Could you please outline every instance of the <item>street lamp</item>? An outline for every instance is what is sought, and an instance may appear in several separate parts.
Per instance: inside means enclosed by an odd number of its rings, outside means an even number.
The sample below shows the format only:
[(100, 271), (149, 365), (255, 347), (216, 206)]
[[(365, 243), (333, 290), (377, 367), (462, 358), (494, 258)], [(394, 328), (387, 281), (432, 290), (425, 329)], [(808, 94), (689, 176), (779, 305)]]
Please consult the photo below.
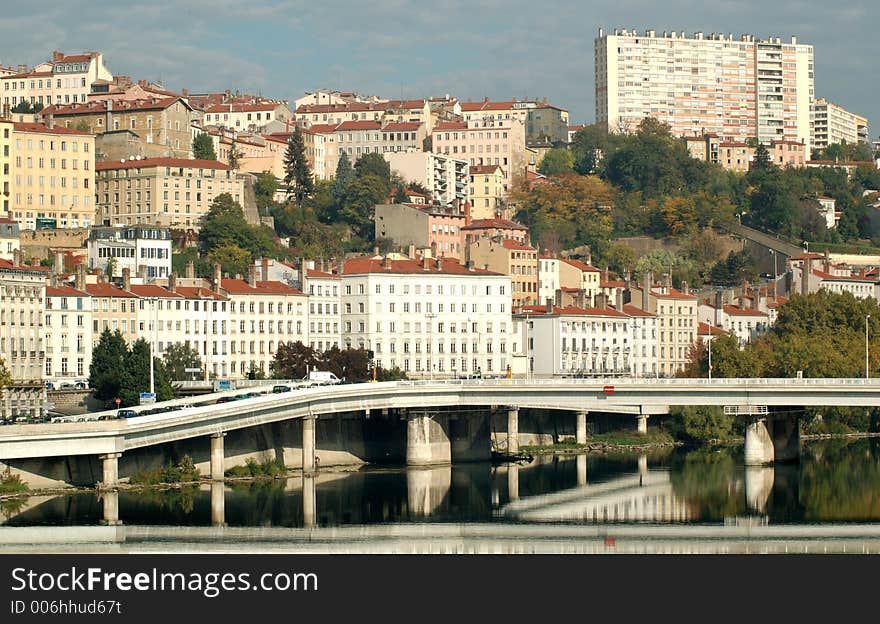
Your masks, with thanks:
[(768, 251), (772, 254), (774, 262), (774, 270), (773, 277), (775, 281), (777, 277), (777, 258), (776, 251), (772, 249)]
[(870, 313), (865, 318), (865, 378), (869, 380), (869, 353), (868, 330), (868, 322), (870, 318)]
[(150, 332), (149, 353), (150, 385), (150, 393), (155, 396), (154, 364), (153, 360), (154, 356), (155, 342), (156, 318), (156, 303), (158, 299), (155, 296), (149, 299), (151, 306)]
[(707, 340), (708, 350), (708, 380), (711, 381), (712, 379), (712, 360), (711, 343), (712, 339), (711, 332), (711, 326), (710, 328), (710, 334)]

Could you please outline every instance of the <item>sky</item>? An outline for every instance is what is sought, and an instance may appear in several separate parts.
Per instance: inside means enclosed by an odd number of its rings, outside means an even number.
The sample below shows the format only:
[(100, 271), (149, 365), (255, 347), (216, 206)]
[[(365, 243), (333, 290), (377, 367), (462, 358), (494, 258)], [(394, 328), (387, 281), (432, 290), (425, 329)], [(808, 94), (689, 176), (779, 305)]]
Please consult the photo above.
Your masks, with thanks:
[(75, 54), (87, 50), (100, 50), (111, 73), (162, 82), (166, 88), (194, 92), (238, 90), (292, 101), (313, 89), (330, 88), (394, 98), (417, 98), (451, 94), (461, 99), (545, 98), (569, 111), (572, 123), (594, 122), (594, 40), (600, 27), (607, 32), (617, 28), (751, 34), (761, 38), (776, 36), (814, 45), (816, 94), (869, 118), (872, 138), (880, 135), (880, 78), (875, 68), (877, 31), (880, 26), (880, 4), (873, 0), (762, 0), (707, 0), (701, 3), (678, 0), (504, 0), (384, 0), (380, 3), (361, 0), (159, 0), (127, 6), (119, 0), (91, 0), (87, 4), (65, 0), (31, 0), (6, 11), (0, 26), (0, 65), (33, 65), (49, 58), (53, 49)]

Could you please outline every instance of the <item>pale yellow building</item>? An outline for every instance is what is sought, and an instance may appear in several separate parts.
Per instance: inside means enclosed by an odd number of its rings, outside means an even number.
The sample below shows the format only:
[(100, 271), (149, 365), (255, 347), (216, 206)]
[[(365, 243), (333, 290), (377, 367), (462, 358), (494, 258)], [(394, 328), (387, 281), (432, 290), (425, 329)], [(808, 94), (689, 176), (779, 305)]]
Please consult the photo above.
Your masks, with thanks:
[(244, 183), (229, 166), (218, 161), (166, 158), (103, 162), (97, 165), (97, 216), (100, 223), (107, 225), (131, 225), (144, 224), (178, 228), (198, 229), (201, 216), (208, 212), (214, 198), (223, 193), (229, 193), (235, 201), (242, 203), (244, 192)]
[(8, 120), (0, 119), (0, 192), (2, 192), (2, 215), (6, 215), (10, 207), (11, 177), (11, 169), (12, 165), (11, 156), (11, 151), (13, 127), (13, 123)]
[(15, 122), (12, 127), (11, 154), (10, 216), (18, 222), (23, 229), (35, 229), (38, 219), (50, 219), (57, 228), (88, 227), (94, 223), (94, 165), (95, 136), (89, 133), (69, 128), (53, 127), (38, 123), (23, 123)]
[(504, 196), (504, 173), (500, 165), (474, 165), (469, 167), (469, 192), (471, 207), (471, 219), (494, 219), (502, 213)]
[(538, 275), (537, 252), (535, 248), (516, 240), (507, 238), (483, 238), (473, 242), (468, 246), (466, 258), (473, 262), (474, 267), (511, 276), (512, 304), (514, 309), (524, 305), (536, 304), (538, 292)]

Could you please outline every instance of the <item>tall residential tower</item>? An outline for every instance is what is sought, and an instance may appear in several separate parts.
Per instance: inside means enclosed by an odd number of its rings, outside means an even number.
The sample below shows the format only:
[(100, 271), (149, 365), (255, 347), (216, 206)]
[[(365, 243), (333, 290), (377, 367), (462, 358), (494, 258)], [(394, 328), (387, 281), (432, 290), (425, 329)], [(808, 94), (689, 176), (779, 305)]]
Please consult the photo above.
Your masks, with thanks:
[(760, 40), (751, 35), (743, 35), (737, 40), (731, 34), (669, 32), (618, 30), (606, 35), (601, 28), (595, 41), (596, 121), (607, 126), (610, 131), (632, 132), (645, 117), (651, 116), (669, 124), (674, 134), (680, 136), (715, 134), (727, 141), (743, 141), (752, 136), (769, 145), (774, 139), (803, 142), (809, 154), (810, 132), (810, 111), (814, 96), (813, 45), (798, 44), (796, 37), (785, 43), (779, 37)]

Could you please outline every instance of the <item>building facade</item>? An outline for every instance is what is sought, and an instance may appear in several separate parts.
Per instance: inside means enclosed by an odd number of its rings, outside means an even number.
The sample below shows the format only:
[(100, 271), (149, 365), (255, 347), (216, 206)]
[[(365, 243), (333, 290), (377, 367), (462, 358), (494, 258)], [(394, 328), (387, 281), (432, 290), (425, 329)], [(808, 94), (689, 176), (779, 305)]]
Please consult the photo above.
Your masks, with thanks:
[(466, 215), (453, 209), (430, 205), (408, 204), (385, 204), (375, 206), (375, 231), (377, 237), (390, 239), (396, 247), (405, 249), (412, 245), (417, 249), (432, 249), (431, 255), (462, 258), (461, 228), (466, 224)]
[(113, 76), (104, 65), (103, 56), (100, 52), (91, 52), (75, 55), (67, 55), (59, 51), (54, 51), (51, 60), (38, 65), (32, 70), (0, 77), (0, 88), (3, 98), (3, 110), (8, 110), (20, 103), (40, 104), (44, 106), (85, 102), (94, 82), (101, 80), (112, 81)]
[(526, 163), (525, 125), (519, 119), (475, 118), (464, 122), (441, 122), (435, 126), (432, 136), (432, 151), (460, 159), (466, 159), (470, 166), (481, 165), (500, 165), (504, 177), (503, 188), (505, 195), (509, 188), (513, 175), (518, 172), (525, 173)]
[(94, 340), (92, 332), (92, 305), (91, 296), (86, 292), (67, 286), (47, 286), (46, 291), (46, 306), (44, 331), (45, 357), (45, 379), (56, 383), (64, 379), (88, 379)]
[(468, 176), (468, 165), (466, 160), (429, 152), (410, 151), (408, 152), (387, 152), (382, 154), (394, 172), (398, 172), (406, 181), (420, 184), (431, 193), (430, 201), (444, 206), (463, 205), (469, 198), (467, 182)]
[(113, 268), (112, 277), (122, 276), (123, 270), (127, 268), (131, 274), (150, 279), (169, 277), (171, 272), (171, 256), (172, 244), (170, 232), (167, 228), (149, 227), (94, 227), (90, 229), (88, 243), (89, 269), (97, 269), (106, 274), (108, 265), (112, 260)]
[(538, 303), (538, 272), (537, 251), (534, 247), (516, 240), (504, 238), (482, 238), (471, 243), (467, 249), (468, 257), (477, 267), (509, 276), (511, 280), (511, 297), (514, 308)]
[(691, 36), (674, 31), (659, 35), (653, 29), (644, 32), (622, 29), (606, 35), (601, 28), (595, 42), (595, 68), (596, 120), (611, 131), (633, 132), (644, 118), (653, 117), (670, 125), (674, 136), (714, 133), (723, 140), (741, 142), (752, 136), (769, 145), (772, 140), (802, 141), (810, 150), (810, 111), (814, 96), (813, 46), (799, 43), (795, 37), (784, 43), (779, 37), (760, 40), (748, 34), (737, 40), (732, 35), (695, 33)]
[(848, 143), (846, 144), (868, 143), (870, 139), (870, 132), (867, 118), (848, 111), (842, 107), (824, 98), (817, 98), (814, 103), (811, 110), (811, 146), (813, 150), (823, 149), (832, 144)]

